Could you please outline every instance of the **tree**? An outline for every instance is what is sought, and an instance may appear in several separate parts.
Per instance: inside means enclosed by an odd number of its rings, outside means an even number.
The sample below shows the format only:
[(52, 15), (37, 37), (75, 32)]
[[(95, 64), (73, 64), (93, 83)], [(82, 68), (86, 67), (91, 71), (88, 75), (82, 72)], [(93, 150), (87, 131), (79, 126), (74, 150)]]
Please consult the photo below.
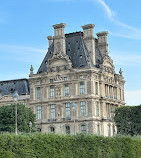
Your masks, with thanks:
[(133, 136), (134, 135), (141, 135), (141, 105), (137, 106), (125, 106), (116, 108), (115, 112), (115, 116), (114, 118), (117, 128), (117, 132), (118, 134), (129, 135)]
[[(34, 131), (35, 127), (35, 124), (36, 116), (30, 108), (25, 107), (25, 105), (21, 104), (17, 104), (17, 123), (18, 131), (21, 132), (28, 132), (30, 131), (29, 124), (30, 120), (32, 123), (32, 128)], [(0, 131), (15, 132), (15, 104), (11, 104), (13, 105), (4, 106), (0, 107)]]

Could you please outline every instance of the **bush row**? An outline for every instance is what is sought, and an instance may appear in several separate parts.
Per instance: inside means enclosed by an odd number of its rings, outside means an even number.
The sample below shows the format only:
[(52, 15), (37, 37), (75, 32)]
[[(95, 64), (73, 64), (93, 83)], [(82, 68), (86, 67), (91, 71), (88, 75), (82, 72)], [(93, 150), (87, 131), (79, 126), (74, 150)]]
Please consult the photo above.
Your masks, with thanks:
[(107, 137), (92, 135), (78, 135), (74, 136), (70, 135), (66, 136), (65, 135), (45, 134), (38, 134), (24, 135), (4, 134), (0, 134), (0, 157), (3, 158), (141, 158), (141, 137), (132, 138), (132, 137), (125, 136)]

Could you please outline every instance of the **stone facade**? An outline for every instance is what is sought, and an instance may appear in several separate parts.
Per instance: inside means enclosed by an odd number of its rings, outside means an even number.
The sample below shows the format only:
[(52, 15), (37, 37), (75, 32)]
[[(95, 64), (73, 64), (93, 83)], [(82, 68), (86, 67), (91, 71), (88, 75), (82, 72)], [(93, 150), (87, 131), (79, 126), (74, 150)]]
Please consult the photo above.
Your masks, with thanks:
[(89, 24), (82, 27), (85, 32), (79, 32), (67, 34), (64, 34), (65, 23), (53, 25), (55, 33), (54, 37), (48, 35), (49, 45), (49, 49), (37, 73), (35, 75), (31, 66), (29, 79), (30, 89), (30, 98), (28, 106), (32, 108), (37, 117), (37, 125), (41, 132), (53, 132), (61, 134), (65, 134), (67, 133), (74, 134), (83, 132), (92, 133), (107, 136), (112, 136), (116, 132), (116, 128), (112, 118), (113, 116), (114, 109), (119, 106), (123, 106), (125, 104), (124, 99), (124, 84), (125, 82), (120, 68), (119, 75), (115, 73), (113, 62), (108, 53), (108, 47), (107, 38), (108, 32), (103, 32), (97, 33), (98, 39), (94, 38), (93, 32), (94, 24)]
[(108, 53), (108, 47), (107, 38), (108, 32), (101, 32), (96, 34), (98, 38), (94, 38), (93, 30), (95, 26), (94, 24), (90, 24), (82, 26), (84, 32), (77, 32), (68, 34), (64, 34), (65, 23), (53, 25), (55, 34), (54, 37), (48, 35), (49, 46), (48, 51), (37, 73), (34, 74), (34, 70), (31, 65), (29, 79), (23, 79), (8, 81), (0, 81), (0, 105), (5, 105), (13, 103), (14, 101), (12, 96), (15, 90), (20, 94), (19, 102), (24, 103), (33, 110), (37, 117), (36, 124), (40, 131), (48, 133), (52, 132), (62, 134), (90, 133), (107, 136), (113, 136), (116, 132), (116, 128), (113, 119), (114, 111), (116, 107), (125, 105), (124, 98), (124, 84), (125, 82), (122, 74), (122, 70), (120, 68), (119, 74), (116, 74), (113, 62)]

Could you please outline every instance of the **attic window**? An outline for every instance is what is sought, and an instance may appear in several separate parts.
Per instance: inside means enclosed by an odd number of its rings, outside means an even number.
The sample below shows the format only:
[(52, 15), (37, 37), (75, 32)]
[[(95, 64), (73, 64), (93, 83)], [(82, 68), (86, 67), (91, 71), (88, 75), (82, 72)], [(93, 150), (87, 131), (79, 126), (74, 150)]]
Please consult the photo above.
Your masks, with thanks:
[(3, 86), (3, 83), (1, 83), (1, 86)]
[(80, 65), (80, 67), (84, 67), (84, 65)]
[(71, 49), (68, 49), (69, 52)]
[(50, 53), (51, 55), (51, 52)]
[(67, 43), (70, 44), (70, 43), (71, 42)]
[(80, 55), (80, 58), (82, 58), (82, 55)]
[(10, 89), (11, 93), (14, 93), (15, 89), (12, 88)]
[(75, 42), (78, 43), (78, 41)]
[(45, 64), (47, 64), (47, 61), (45, 61)]
[(71, 57), (68, 58), (71, 59)]
[(77, 48), (80, 49), (80, 47)]

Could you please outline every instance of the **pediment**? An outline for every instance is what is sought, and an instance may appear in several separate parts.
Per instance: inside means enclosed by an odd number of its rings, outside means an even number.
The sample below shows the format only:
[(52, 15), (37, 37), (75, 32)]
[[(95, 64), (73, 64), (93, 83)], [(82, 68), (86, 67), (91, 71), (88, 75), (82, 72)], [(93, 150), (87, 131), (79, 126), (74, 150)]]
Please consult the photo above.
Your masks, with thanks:
[(50, 58), (47, 64), (47, 68), (48, 72), (52, 72), (59, 71), (68, 70), (69, 68), (69, 71), (72, 67), (72, 63), (67, 55), (62, 53), (63, 52), (58, 52), (54, 53), (51, 59)]

